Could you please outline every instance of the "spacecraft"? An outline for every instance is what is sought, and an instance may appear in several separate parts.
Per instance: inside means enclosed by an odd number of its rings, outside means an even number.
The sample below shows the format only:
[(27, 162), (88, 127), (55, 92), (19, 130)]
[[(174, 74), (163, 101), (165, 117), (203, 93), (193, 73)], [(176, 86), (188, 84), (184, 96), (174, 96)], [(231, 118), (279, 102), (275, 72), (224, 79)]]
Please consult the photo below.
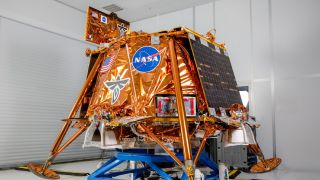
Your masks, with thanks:
[[(112, 16), (103, 15), (93, 8), (89, 8), (88, 13), (89, 19), (86, 38), (92, 42), (104, 43), (101, 47), (95, 50), (86, 49), (86, 53), (91, 59), (87, 78), (82, 89), (63, 126), (50, 152), (48, 160), (42, 165), (32, 163), (27, 166), (35, 174), (42, 177), (56, 180), (60, 176), (48, 168), (52, 163), (55, 157), (83, 133), (85, 133), (84, 147), (97, 147), (103, 149), (115, 149), (119, 151), (136, 152), (131, 150), (151, 149), (154, 154), (167, 154), (185, 174), (185, 179), (192, 179), (207, 138), (218, 132), (227, 132), (231, 137), (233, 131), (237, 129), (250, 132), (246, 121), (247, 113), (245, 109), (241, 104), (241, 99), (229, 57), (225, 45), (216, 43), (214, 36), (210, 33), (204, 36), (184, 27), (180, 27), (167, 31), (153, 33), (137, 32), (130, 32), (127, 23)], [(266, 161), (255, 139), (244, 142), (256, 152), (261, 161), (254, 169), (255, 173), (273, 169), (279, 165), (281, 161), (278, 157)], [(79, 130), (63, 143), (65, 135), (71, 127)], [(104, 29), (113, 33), (106, 35), (101, 33)], [(177, 155), (177, 149), (182, 151), (182, 157)], [(233, 139), (227, 137), (225, 141), (229, 143)], [(100, 24), (106, 24), (106, 28)], [(75, 115), (79, 112), (79, 117)]]

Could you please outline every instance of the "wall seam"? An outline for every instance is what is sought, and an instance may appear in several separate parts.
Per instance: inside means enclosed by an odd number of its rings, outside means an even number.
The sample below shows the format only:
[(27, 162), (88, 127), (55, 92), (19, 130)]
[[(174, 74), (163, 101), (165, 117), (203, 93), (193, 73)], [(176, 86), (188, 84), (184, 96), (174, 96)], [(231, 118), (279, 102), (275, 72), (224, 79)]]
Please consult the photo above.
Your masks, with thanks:
[(193, 30), (196, 31), (196, 7), (194, 6), (192, 7), (193, 13)]
[(275, 158), (277, 154), (276, 151), (276, 110), (275, 105), (276, 107), (275, 90), (275, 72), (274, 68), (275, 68), (274, 62), (273, 39), (274, 39), (273, 34), (273, 28), (272, 9), (272, 0), (268, 0), (268, 6), (269, 24), (269, 32), (270, 42), (269, 46), (270, 50), (270, 59), (271, 63), (270, 76), (271, 93), (272, 109), (272, 126), (273, 144), (273, 155)]
[(249, 89), (250, 93), (249, 92), (250, 98), (249, 96), (250, 110), (251, 114), (254, 114), (254, 109), (255, 111), (254, 104), (254, 100), (253, 102), (254, 97), (254, 93), (253, 82), (254, 78), (253, 71), (253, 59), (254, 55), (253, 50), (254, 46), (253, 35), (253, 1), (251, 0), (249, 2), (249, 8), (250, 20), (249, 18), (250, 24), (250, 58), (249, 63), (250, 61), (250, 85)]
[(215, 26), (215, 19), (216, 21), (215, 17), (216, 17), (215, 11), (216, 13), (215, 8), (216, 8), (215, 3), (217, 1), (213, 0), (213, 8), (212, 6), (213, 10), (213, 15), (212, 13), (213, 17), (213, 28), (217, 28)]

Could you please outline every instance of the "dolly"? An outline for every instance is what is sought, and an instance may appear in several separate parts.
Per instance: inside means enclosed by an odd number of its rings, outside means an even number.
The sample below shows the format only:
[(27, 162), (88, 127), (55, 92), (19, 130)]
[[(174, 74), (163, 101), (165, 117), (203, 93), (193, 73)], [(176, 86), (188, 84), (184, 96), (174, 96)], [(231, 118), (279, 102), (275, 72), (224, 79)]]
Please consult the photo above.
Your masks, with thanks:
[[(173, 180), (174, 178), (172, 177), (159, 166), (160, 163), (171, 163), (176, 162), (168, 155), (160, 155), (149, 153), (147, 149), (138, 149), (122, 150), (118, 149), (115, 154), (115, 156), (108, 161), (99, 168), (89, 176), (88, 175), (88, 180), (105, 180), (107, 179), (114, 180), (114, 176), (115, 177), (128, 174), (133, 174), (133, 179), (139, 179), (137, 178), (144, 179), (145, 177), (145, 172), (150, 171), (154, 171), (162, 178), (166, 180)], [(217, 164), (209, 159), (209, 158), (205, 152), (201, 152), (199, 158), (199, 163), (205, 166), (210, 168), (211, 170), (210, 174), (205, 177), (206, 180), (218, 180), (219, 173)], [(145, 165), (143, 167), (131, 169), (126, 169), (122, 171), (110, 172), (112, 169), (123, 163), (130, 161), (137, 162), (141, 162)], [(182, 162), (183, 158), (183, 154), (181, 151), (179, 152), (176, 151), (176, 155)], [(186, 174), (184, 172), (179, 179), (186, 180), (188, 179)]]

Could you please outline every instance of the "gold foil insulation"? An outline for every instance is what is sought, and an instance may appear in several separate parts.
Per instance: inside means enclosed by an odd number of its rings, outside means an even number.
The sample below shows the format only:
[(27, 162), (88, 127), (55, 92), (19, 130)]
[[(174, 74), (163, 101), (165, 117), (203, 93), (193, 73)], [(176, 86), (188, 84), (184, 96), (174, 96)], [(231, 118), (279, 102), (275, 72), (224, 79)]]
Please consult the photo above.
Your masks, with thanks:
[[(168, 39), (167, 37), (160, 37), (160, 44), (151, 44), (151, 40), (150, 36), (142, 36), (130, 39), (124, 44), (115, 44), (112, 50), (100, 55), (100, 57), (105, 59), (111, 56), (115, 56), (114, 60), (109, 71), (103, 73), (99, 72), (96, 83), (87, 114), (89, 116), (93, 115), (95, 109), (103, 109), (111, 113), (111, 117), (117, 117), (130, 116), (134, 117), (139, 116), (150, 116), (155, 117), (156, 113), (155, 95), (160, 94), (175, 94), (175, 87), (174, 87), (169, 54)], [(196, 95), (200, 110), (206, 108), (205, 100), (198, 77), (196, 73), (195, 66), (183, 45), (176, 43), (176, 51), (182, 89), (184, 95)], [(134, 54), (136, 53), (138, 49), (145, 46), (150, 46), (157, 49), (161, 57), (160, 62), (156, 68), (149, 72), (139, 72), (132, 64)], [(112, 97), (114, 92), (106, 87), (105, 82), (115, 81), (119, 75), (120, 80), (129, 79), (129, 82), (120, 90), (120, 94), (116, 102), (112, 103)], [(130, 33), (134, 35), (138, 33)]]
[(119, 18), (114, 14), (107, 14), (91, 7), (88, 7), (87, 12), (86, 23), (85, 36), (85, 40), (94, 43), (98, 44), (102, 43), (106, 43), (125, 35), (129, 28), (129, 22), (126, 21)]

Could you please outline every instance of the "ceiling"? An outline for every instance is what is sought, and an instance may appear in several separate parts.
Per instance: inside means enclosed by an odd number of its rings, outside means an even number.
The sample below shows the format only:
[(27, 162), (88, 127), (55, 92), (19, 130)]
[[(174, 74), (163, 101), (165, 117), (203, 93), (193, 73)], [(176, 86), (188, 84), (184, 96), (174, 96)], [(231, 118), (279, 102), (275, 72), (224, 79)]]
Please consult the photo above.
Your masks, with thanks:
[(88, 6), (90, 6), (94, 8), (109, 14), (111, 13), (103, 9), (103, 7), (114, 4), (122, 8), (123, 10), (116, 12), (119, 17), (130, 22), (134, 22), (140, 20), (151, 17), (188, 8), (198, 5), (209, 3), (215, 0), (54, 0), (56, 1), (81, 11), (85, 12)]

